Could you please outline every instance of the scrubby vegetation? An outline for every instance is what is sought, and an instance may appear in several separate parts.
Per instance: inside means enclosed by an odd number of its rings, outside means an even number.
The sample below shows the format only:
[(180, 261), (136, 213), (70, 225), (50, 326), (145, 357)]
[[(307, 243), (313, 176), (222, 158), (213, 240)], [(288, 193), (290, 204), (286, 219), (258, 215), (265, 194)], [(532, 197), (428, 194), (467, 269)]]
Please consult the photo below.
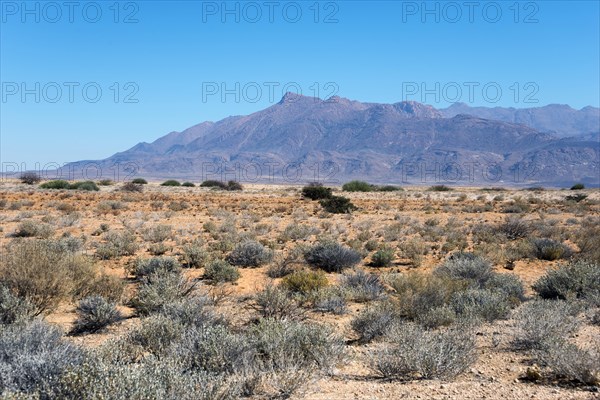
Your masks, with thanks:
[(173, 187), (177, 187), (182, 185), (181, 184), (179, 181), (175, 180), (168, 180), (161, 183), (161, 186)]
[(50, 191), (33, 190), (13, 181), (0, 193), (1, 225), (0, 290), (0, 398), (78, 399), (163, 398), (201, 399), (310, 398), (318, 386), (330, 397), (353, 391), (367, 397), (452, 396), (452, 390), (481, 390), (476, 396), (514, 391), (514, 396), (547, 395), (564, 398), (592, 395), (599, 385), (600, 274), (598, 194), (587, 190), (583, 201), (568, 200), (567, 191), (482, 190), (465, 188), (447, 193), (433, 193), (422, 187), (394, 193), (372, 193), (389, 190), (372, 184), (370, 194), (348, 194), (361, 208), (338, 214), (324, 211), (317, 201), (336, 199), (331, 189), (319, 185), (270, 187), (251, 185), (236, 195), (208, 190), (186, 190), (147, 185), (142, 192), (121, 190), (121, 183), (98, 192)]
[(345, 214), (350, 213), (357, 209), (348, 198), (341, 196), (332, 196), (325, 199), (320, 200), (320, 203), (324, 210), (331, 213), (341, 214)]
[(82, 181), (70, 183), (64, 180), (53, 180), (41, 184), (39, 187), (43, 189), (62, 189), (71, 190), (94, 191), (98, 191), (100, 190), (96, 183), (92, 181)]
[(23, 184), (32, 185), (39, 183), (41, 180), (41, 178), (37, 173), (33, 172), (25, 172), (19, 176), (19, 179)]

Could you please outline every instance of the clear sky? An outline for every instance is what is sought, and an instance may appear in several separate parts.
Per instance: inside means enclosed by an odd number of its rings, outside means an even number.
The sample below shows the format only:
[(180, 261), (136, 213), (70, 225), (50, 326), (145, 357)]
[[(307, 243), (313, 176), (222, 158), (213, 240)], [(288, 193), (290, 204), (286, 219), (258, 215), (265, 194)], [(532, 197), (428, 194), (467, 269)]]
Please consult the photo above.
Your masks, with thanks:
[(278, 102), (285, 90), (323, 98), (334, 94), (354, 100), (391, 103), (406, 100), (420, 101), (442, 108), (455, 101), (484, 106), (532, 107), (555, 103), (568, 104), (575, 108), (599, 105), (600, 11), (598, 1), (459, 1), (455, 2), (369, 1), (280, 1), (234, 2), (170, 1), (24, 2), (0, 1), (1, 152), (1, 163), (24, 163), (31, 169), (34, 164), (104, 158), (144, 140), (149, 142), (173, 130), (179, 131), (206, 120), (218, 120), (231, 115), (248, 114)]

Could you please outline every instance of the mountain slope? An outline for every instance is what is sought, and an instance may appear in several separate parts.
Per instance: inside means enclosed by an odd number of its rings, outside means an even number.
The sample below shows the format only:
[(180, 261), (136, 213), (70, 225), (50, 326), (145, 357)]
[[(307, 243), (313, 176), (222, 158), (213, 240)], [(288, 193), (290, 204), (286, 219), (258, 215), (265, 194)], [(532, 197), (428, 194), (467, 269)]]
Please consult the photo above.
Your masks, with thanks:
[[(317, 179), (334, 183), (357, 178), (378, 182), (426, 184), (437, 182), (472, 184), (528, 184), (535, 182), (554, 184), (577, 181), (598, 184), (599, 146), (596, 133), (583, 132), (578, 137), (564, 138), (525, 125), (460, 114), (448, 117), (433, 107), (414, 102), (403, 102), (392, 104), (363, 103), (337, 97), (323, 100), (286, 93), (279, 103), (250, 115), (230, 117), (217, 122), (205, 122), (181, 132), (173, 132), (151, 143), (142, 143), (106, 159), (93, 162), (104, 171), (119, 162), (128, 176), (137, 175), (154, 178), (177, 177), (183, 179), (232, 179), (247, 181), (302, 183)], [(68, 165), (74, 170), (82, 169), (87, 161)]]

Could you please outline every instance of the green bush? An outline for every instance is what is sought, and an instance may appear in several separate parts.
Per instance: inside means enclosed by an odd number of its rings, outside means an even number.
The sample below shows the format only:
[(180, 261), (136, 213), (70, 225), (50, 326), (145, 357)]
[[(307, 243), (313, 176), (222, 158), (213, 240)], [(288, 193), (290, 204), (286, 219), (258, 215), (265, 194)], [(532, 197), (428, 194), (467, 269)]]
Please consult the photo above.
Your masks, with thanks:
[(372, 185), (366, 182), (358, 180), (353, 180), (343, 185), (342, 188), (343, 191), (352, 192), (370, 192), (374, 190), (376, 190), (375, 189), (374, 185)]
[(180, 186), (187, 187), (195, 187), (195, 184), (191, 182), (185, 181), (187, 182), (182, 183), (182, 185)]
[(117, 309), (115, 304), (108, 301), (101, 296), (92, 296), (81, 300), (78, 305), (76, 312), (77, 316), (72, 332), (78, 334), (89, 332), (94, 333), (102, 330), (108, 326), (122, 319), (122, 314)]
[(227, 185), (223, 182), (216, 180), (205, 180), (207, 181), (203, 181), (200, 185), (200, 187), (207, 187), (216, 188), (225, 189)]
[(428, 191), (443, 192), (450, 191), (453, 189), (445, 185), (434, 185), (429, 188)]
[(338, 243), (334, 242), (322, 242), (324, 243), (319, 243), (307, 249), (304, 254), (305, 261), (310, 265), (328, 272), (340, 272), (357, 264), (361, 261), (361, 257), (355, 250), (345, 247)]
[(172, 187), (181, 186), (181, 184), (179, 181), (175, 180), (168, 180), (162, 183), (161, 182), (161, 186), (167, 186)]
[(215, 260), (207, 264), (205, 268), (204, 276), (208, 279), (215, 283), (230, 282), (234, 282), (238, 280), (240, 276), (240, 273), (237, 267), (223, 260)]
[(41, 184), (39, 187), (43, 189), (69, 189), (70, 185), (68, 181), (64, 180), (53, 180)]
[(97, 185), (102, 186), (110, 186), (114, 185), (114, 181), (113, 181), (110, 179), (102, 179), (97, 182)]
[(142, 185), (148, 184), (147, 180), (146, 180), (142, 178), (136, 178), (132, 180), (131, 183), (135, 184)]
[(320, 200), (320, 204), (326, 211), (331, 213), (346, 214), (356, 210), (356, 206), (354, 206), (348, 198), (341, 196), (332, 196), (329, 198)]
[(405, 190), (401, 187), (392, 185), (386, 185), (382, 186), (378, 186), (376, 189), (377, 191), (382, 192), (388, 192), (401, 191)]
[(385, 247), (385, 248), (380, 249), (374, 253), (371, 259), (371, 266), (376, 267), (389, 267), (392, 263), (395, 257), (395, 254), (393, 249)]
[(318, 200), (330, 198), (332, 195), (332, 189), (324, 186), (320, 183), (314, 182), (302, 188), (302, 196), (309, 199), (314, 200)]
[(54, 228), (47, 224), (36, 221), (30, 220), (26, 220), (19, 224), (16, 230), (12, 236), (15, 237), (33, 237), (42, 238), (46, 239), (50, 237), (54, 234)]
[(578, 183), (574, 185), (569, 189), (572, 190), (581, 190), (585, 189), (585, 185), (581, 183)]
[(98, 191), (100, 190), (96, 183), (92, 181), (80, 181), (69, 185), (68, 189), (71, 190), (94, 191)]
[(600, 266), (596, 263), (584, 261), (577, 261), (549, 270), (546, 274), (536, 281), (532, 287), (539, 296), (545, 299), (582, 299), (594, 302), (600, 300)]
[(324, 273), (320, 271), (298, 270), (286, 276), (282, 279), (281, 286), (291, 292), (305, 295), (324, 288), (328, 285), (328, 280)]
[(248, 241), (238, 244), (231, 253), (227, 256), (226, 261), (233, 265), (245, 267), (250, 267), (255, 268), (271, 261), (273, 257), (273, 252), (261, 244), (255, 241), (248, 240)]
[(225, 188), (225, 190), (232, 191), (239, 191), (243, 190), (243, 186), (238, 182), (230, 180)]

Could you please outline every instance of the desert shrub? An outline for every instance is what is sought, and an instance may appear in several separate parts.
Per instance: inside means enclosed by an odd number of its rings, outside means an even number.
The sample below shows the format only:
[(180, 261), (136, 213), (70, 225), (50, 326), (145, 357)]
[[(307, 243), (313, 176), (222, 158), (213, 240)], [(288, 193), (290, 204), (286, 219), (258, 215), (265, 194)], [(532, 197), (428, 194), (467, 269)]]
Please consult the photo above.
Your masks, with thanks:
[(320, 200), (321, 206), (328, 212), (332, 213), (345, 214), (350, 213), (356, 209), (356, 208), (351, 202), (348, 198), (341, 196), (330, 196), (332, 197)]
[(518, 276), (510, 274), (506, 274), (494, 273), (489, 280), (484, 283), (483, 288), (502, 293), (506, 296), (508, 301), (514, 305), (516, 305), (525, 300), (525, 289), (523, 283)]
[(282, 287), (293, 293), (306, 294), (322, 289), (328, 285), (328, 279), (322, 271), (298, 270), (284, 277), (281, 283)]
[(359, 263), (361, 259), (360, 255), (354, 250), (343, 246), (336, 242), (322, 242), (308, 248), (304, 254), (305, 261), (310, 265), (328, 272), (340, 272)]
[(206, 252), (202, 246), (201, 241), (197, 240), (193, 242), (183, 246), (181, 255), (180, 260), (185, 267), (190, 268), (199, 268), (203, 266), (208, 256)]
[(384, 304), (374, 307), (365, 309), (351, 320), (351, 327), (359, 336), (359, 341), (366, 343), (382, 336), (389, 330), (396, 319), (393, 310), (389, 305)]
[(226, 261), (233, 265), (245, 267), (250, 267), (255, 268), (271, 261), (273, 257), (273, 253), (272, 251), (256, 241), (249, 240), (237, 245), (231, 253), (227, 256)]
[(66, 300), (85, 290), (95, 276), (96, 269), (89, 259), (80, 255), (76, 255), (64, 248), (59, 241), (42, 240), (33, 242), (25, 240), (17, 240), (3, 250), (4, 254), (0, 263), (0, 283), (10, 290), (16, 295), (29, 301), (35, 308), (36, 315), (53, 310), (61, 301)]
[(574, 184), (570, 189), (571, 190), (581, 190), (585, 189), (585, 185), (581, 183), (576, 183), (578, 184)]
[(427, 247), (424, 241), (417, 239), (413, 239), (402, 243), (399, 246), (402, 256), (408, 259), (413, 267), (418, 267), (422, 264), (423, 260), (423, 256), (428, 253)]
[(580, 321), (576, 318), (577, 308), (572, 304), (565, 301), (545, 300), (534, 300), (526, 303), (518, 309), (515, 315), (516, 329), (515, 333), (514, 344), (517, 348), (528, 349), (542, 349), (550, 343), (558, 341), (563, 341), (570, 335), (577, 331), (580, 326)]
[(450, 191), (453, 189), (445, 185), (435, 185), (433, 186), (432, 186), (428, 189), (429, 191), (442, 192)]
[(36, 237), (45, 239), (51, 237), (54, 233), (54, 228), (48, 224), (42, 223), (38, 221), (26, 220), (19, 224), (16, 230), (12, 236), (15, 237)]
[(7, 288), (3, 286), (0, 286), (0, 326), (14, 324), (21, 324), (31, 320), (35, 314), (35, 307), (30, 302), (25, 299), (15, 295)]
[(395, 257), (394, 250), (385, 246), (384, 248), (380, 249), (373, 254), (371, 258), (371, 266), (376, 267), (389, 267), (392, 263)]
[(176, 212), (182, 211), (189, 208), (189, 204), (187, 202), (183, 201), (173, 201), (168, 204), (169, 211), (170, 210)]
[(0, 330), (0, 379), (2, 391), (26, 394), (23, 398), (37, 398), (36, 393), (42, 398), (52, 398), (51, 391), (63, 374), (79, 365), (83, 356), (81, 351), (74, 345), (62, 340), (62, 333), (59, 329), (41, 321), (34, 321), (23, 326), (12, 325)]
[(172, 350), (174, 356), (181, 361), (188, 370), (203, 371), (213, 373), (225, 373), (232, 374), (243, 371), (246, 366), (252, 364), (254, 353), (252, 348), (241, 334), (234, 334), (222, 325), (216, 325), (197, 328), (187, 329)]
[(297, 319), (303, 316), (303, 312), (297, 301), (291, 296), (289, 291), (282, 286), (276, 286), (272, 284), (268, 284), (254, 296), (254, 308), (263, 318), (284, 319)]
[(380, 192), (388, 192), (401, 191), (405, 190), (401, 187), (392, 185), (382, 185), (384, 186), (380, 186), (376, 187), (376, 190)]
[(33, 172), (23, 172), (19, 177), (20, 181), (24, 184), (31, 185), (39, 183), (41, 181), (41, 177), (37, 173)]
[(142, 232), (142, 236), (145, 240), (150, 242), (155, 243), (161, 242), (170, 239), (173, 235), (172, 230), (172, 226), (168, 225), (161, 224), (146, 229)]
[(100, 190), (96, 183), (92, 181), (78, 181), (80, 182), (75, 182), (69, 185), (68, 189), (71, 190), (94, 191), (98, 191)]
[(476, 358), (475, 335), (471, 330), (463, 327), (452, 328), (444, 331), (428, 331), (414, 324), (395, 324), (386, 335), (391, 344), (373, 353), (372, 366), (384, 377), (406, 380), (419, 379), (447, 379), (452, 378), (467, 370), (474, 362)]
[(243, 190), (243, 186), (238, 182), (230, 180), (227, 184), (225, 188), (225, 190), (232, 191), (239, 191)]
[(547, 271), (546, 274), (537, 280), (532, 287), (539, 296), (545, 299), (598, 299), (600, 296), (600, 266), (595, 263), (584, 261), (576, 261)]
[(149, 246), (148, 250), (151, 254), (155, 256), (159, 256), (163, 255), (168, 252), (171, 248), (167, 245), (161, 242), (162, 243), (154, 243)]
[(387, 282), (394, 291), (394, 295), (397, 300), (397, 312), (402, 316), (413, 321), (433, 309), (449, 305), (450, 302), (455, 293), (465, 290), (466, 285), (465, 281), (453, 279), (446, 276), (439, 276), (435, 274), (428, 275), (420, 273), (411, 273), (407, 274), (395, 274), (386, 278)]
[(374, 186), (366, 182), (357, 180), (355, 180), (344, 184), (342, 187), (343, 192), (344, 191), (351, 192), (369, 192), (374, 190), (375, 188)]
[(182, 183), (182, 185), (180, 186), (187, 187), (195, 187), (195, 184), (191, 182), (185, 181), (187, 182)]
[(162, 356), (166, 355), (167, 351), (172, 344), (181, 338), (185, 327), (177, 321), (162, 313), (142, 319), (141, 324), (129, 332), (125, 338), (126, 343), (140, 346), (145, 350), (156, 356)]
[(134, 255), (138, 247), (135, 236), (132, 232), (128, 231), (118, 232), (110, 231), (104, 234), (105, 242), (100, 244), (97, 248), (96, 253), (97, 256), (102, 259), (110, 259), (130, 255)]
[(581, 348), (571, 342), (557, 341), (553, 342), (549, 342), (543, 350), (537, 353), (537, 359), (550, 370), (555, 379), (559, 379), (578, 382), (588, 385), (598, 386), (600, 383), (600, 349), (597, 344), (590, 349)]
[(138, 193), (144, 192), (143, 191), (143, 185), (141, 184), (131, 182), (127, 182), (122, 185), (121, 190), (125, 192)]
[(340, 286), (348, 292), (353, 301), (362, 302), (377, 300), (385, 294), (384, 286), (378, 275), (367, 273), (361, 270), (354, 273), (344, 273), (340, 279)]
[(147, 180), (146, 180), (142, 178), (136, 178), (132, 180), (131, 183), (135, 184), (142, 185), (148, 184)]
[(576, 193), (578, 194), (570, 195), (566, 196), (565, 199), (566, 201), (578, 203), (588, 198), (588, 195), (581, 193)]
[(224, 323), (223, 318), (214, 311), (213, 301), (206, 296), (196, 296), (187, 297), (178, 301), (166, 304), (161, 310), (160, 314), (177, 323), (184, 326), (194, 326), (199, 327), (207, 325), (221, 324)]
[(161, 186), (174, 187), (181, 186), (181, 184), (179, 181), (175, 180), (168, 180), (161, 183)]
[(330, 198), (332, 195), (332, 189), (324, 186), (320, 183), (316, 182), (312, 182), (302, 188), (302, 196), (311, 200), (318, 200)]
[(127, 207), (123, 202), (111, 200), (106, 200), (108, 201), (103, 201), (99, 202), (96, 208), (99, 213), (104, 214), (112, 213), (113, 215), (117, 215), (120, 211), (126, 209)]
[(504, 223), (499, 226), (498, 230), (506, 236), (509, 240), (515, 240), (521, 238), (525, 238), (531, 233), (532, 229), (531, 225), (525, 221), (519, 218), (507, 218)]
[(332, 313), (336, 315), (342, 315), (347, 313), (348, 309), (346, 298), (346, 294), (341, 290), (335, 287), (332, 289), (327, 288), (319, 292), (314, 301), (314, 309), (321, 312), (328, 312)]
[(114, 185), (115, 182), (113, 180), (109, 179), (102, 179), (97, 182), (97, 185), (102, 186), (110, 186)]
[(214, 283), (233, 282), (237, 281), (239, 279), (240, 275), (239, 269), (235, 266), (226, 261), (222, 260), (213, 260), (207, 264), (205, 268), (204, 277), (210, 280)]
[(136, 309), (140, 315), (146, 315), (160, 311), (167, 304), (181, 300), (190, 295), (194, 289), (194, 285), (189, 283), (181, 274), (161, 272), (163, 273), (155, 273), (145, 278), (134, 297), (130, 300), (130, 305)]
[[(177, 360), (173, 358), (159, 359), (155, 357), (146, 357), (137, 362), (112, 361), (105, 353), (121, 351), (122, 344), (109, 343), (106, 350), (96, 351), (86, 359), (82, 366), (71, 371), (62, 378), (58, 385), (54, 388), (53, 397), (67, 400), (90, 399), (159, 399), (204, 400), (225, 400), (239, 397), (239, 384), (225, 381), (224, 377), (202, 372), (190, 372)], [(103, 354), (98, 357), (97, 353)]]
[(81, 288), (76, 292), (76, 297), (81, 298), (97, 295), (106, 298), (109, 302), (118, 303), (121, 299), (125, 289), (123, 280), (116, 276), (101, 273), (99, 275), (88, 281), (87, 285), (81, 285)]
[(263, 319), (248, 333), (249, 340), (261, 363), (268, 366), (268, 369), (277, 369), (289, 364), (285, 363), (285, 359), (294, 363), (294, 369), (301, 371), (305, 369), (314, 369), (328, 372), (344, 358), (345, 348), (343, 339), (334, 333), (332, 329), (326, 326), (315, 324), (307, 324), (295, 321)]
[(450, 256), (448, 260), (434, 271), (436, 275), (448, 278), (454, 280), (461, 280), (466, 281), (472, 286), (481, 287), (494, 275), (491, 264), (484, 259), (471, 253), (458, 252)]
[(533, 239), (532, 242), (534, 249), (535, 255), (538, 259), (551, 261), (570, 257), (572, 255), (572, 251), (569, 247), (564, 244), (551, 239), (543, 238), (541, 239)]
[(76, 310), (77, 316), (72, 332), (78, 334), (86, 332), (94, 333), (102, 330), (108, 326), (122, 319), (122, 314), (117, 309), (115, 304), (108, 301), (104, 298), (100, 296), (92, 296), (81, 300), (78, 305)]
[(54, 180), (42, 183), (39, 187), (43, 189), (69, 189), (70, 185), (68, 181), (64, 180)]
[(216, 188), (225, 189), (227, 185), (223, 182), (216, 180), (205, 180), (207, 181), (203, 181), (200, 185), (200, 187), (207, 187)]
[(293, 223), (288, 225), (287, 225), (282, 233), (279, 237), (279, 240), (284, 242), (291, 240), (301, 240), (306, 239), (310, 236), (318, 232), (317, 228), (301, 224)]
[(441, 327), (448, 326), (454, 323), (457, 319), (456, 312), (453, 307), (445, 305), (443, 306), (432, 308), (428, 310), (421, 314), (417, 315), (415, 321), (427, 329), (433, 329)]
[(511, 299), (502, 292), (494, 291), (487, 289), (470, 289), (465, 291), (461, 291), (454, 294), (450, 302), (451, 307), (453, 308), (456, 314), (461, 316), (481, 318), (489, 322), (499, 319), (503, 319), (507, 317), (512, 307)]
[(176, 259), (169, 257), (154, 257), (147, 259), (136, 259), (127, 269), (129, 273), (133, 275), (139, 280), (145, 279), (146, 278), (153, 274), (162, 273), (179, 273), (181, 270), (181, 266)]
[(501, 211), (504, 213), (514, 214), (523, 213), (529, 212), (531, 208), (529, 204), (521, 199), (516, 199), (510, 202), (510, 203), (503, 206)]

